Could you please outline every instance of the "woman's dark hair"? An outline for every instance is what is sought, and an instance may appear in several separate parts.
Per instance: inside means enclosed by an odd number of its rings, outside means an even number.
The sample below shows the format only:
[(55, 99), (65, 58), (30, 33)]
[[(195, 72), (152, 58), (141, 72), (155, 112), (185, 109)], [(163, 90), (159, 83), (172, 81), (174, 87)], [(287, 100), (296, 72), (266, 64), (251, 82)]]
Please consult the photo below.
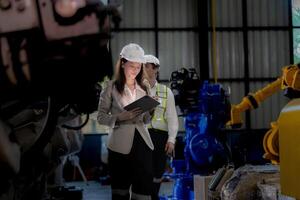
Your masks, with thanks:
[[(127, 60), (123, 58), (122, 57), (120, 61), (117, 65), (119, 66), (116, 66), (116, 74), (114, 83), (116, 87), (116, 88), (120, 94), (123, 94), (124, 88), (126, 81), (125, 73), (124, 72), (124, 68), (121, 66), (127, 62)], [(147, 91), (146, 87), (143, 83), (143, 67), (141, 67), (141, 69), (139, 73), (136, 77), (136, 81), (139, 86), (147, 93)]]

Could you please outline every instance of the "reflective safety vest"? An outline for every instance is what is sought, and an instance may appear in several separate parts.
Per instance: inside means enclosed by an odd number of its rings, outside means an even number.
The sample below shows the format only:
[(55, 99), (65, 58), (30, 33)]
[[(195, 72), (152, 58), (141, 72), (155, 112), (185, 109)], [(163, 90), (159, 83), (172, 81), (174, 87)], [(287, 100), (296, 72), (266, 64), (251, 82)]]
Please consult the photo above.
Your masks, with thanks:
[(161, 84), (157, 84), (156, 89), (156, 95), (159, 99), (160, 105), (159, 105), (155, 108), (154, 115), (152, 118), (151, 122), (148, 126), (148, 128), (151, 128), (160, 130), (168, 132), (168, 127), (167, 120), (165, 117), (165, 116), (167, 105), (168, 91), (166, 86)]

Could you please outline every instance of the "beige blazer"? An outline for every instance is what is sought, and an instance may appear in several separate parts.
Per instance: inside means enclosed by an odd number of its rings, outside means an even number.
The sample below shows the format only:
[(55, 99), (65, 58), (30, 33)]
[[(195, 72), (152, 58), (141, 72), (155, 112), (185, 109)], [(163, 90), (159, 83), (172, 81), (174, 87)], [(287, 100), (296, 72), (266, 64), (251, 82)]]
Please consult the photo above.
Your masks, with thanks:
[[(143, 139), (150, 149), (154, 150), (154, 147), (149, 133), (146, 124), (150, 123), (151, 117), (148, 112), (142, 114), (133, 119), (121, 122), (117, 122), (117, 114), (121, 113), (124, 110), (122, 106), (121, 99), (121, 94), (117, 90), (114, 85), (112, 81), (110, 81), (107, 87), (103, 89), (100, 97), (98, 109), (98, 116), (97, 118), (99, 123), (110, 127), (108, 143), (108, 148), (113, 151), (124, 154), (129, 154), (131, 150), (133, 142), (134, 137), (135, 129), (137, 129)], [(146, 92), (140, 89), (136, 89), (136, 95), (137, 99), (142, 97), (146, 95)]]

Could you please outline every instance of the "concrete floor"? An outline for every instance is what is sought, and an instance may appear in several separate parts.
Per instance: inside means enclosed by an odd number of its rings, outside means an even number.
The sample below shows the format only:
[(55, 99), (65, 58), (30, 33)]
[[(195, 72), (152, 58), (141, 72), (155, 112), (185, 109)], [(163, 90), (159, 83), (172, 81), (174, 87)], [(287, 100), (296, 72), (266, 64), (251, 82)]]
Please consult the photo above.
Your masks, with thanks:
[[(101, 185), (99, 182), (95, 181), (88, 181), (87, 185), (85, 182), (81, 181), (78, 182), (68, 182), (67, 185), (70, 186), (75, 186), (83, 189), (83, 200), (110, 200), (111, 198), (111, 192), (110, 185)], [(160, 196), (162, 196), (166, 197), (171, 195), (172, 194), (173, 186), (173, 182), (164, 182), (161, 187), (160, 194)]]

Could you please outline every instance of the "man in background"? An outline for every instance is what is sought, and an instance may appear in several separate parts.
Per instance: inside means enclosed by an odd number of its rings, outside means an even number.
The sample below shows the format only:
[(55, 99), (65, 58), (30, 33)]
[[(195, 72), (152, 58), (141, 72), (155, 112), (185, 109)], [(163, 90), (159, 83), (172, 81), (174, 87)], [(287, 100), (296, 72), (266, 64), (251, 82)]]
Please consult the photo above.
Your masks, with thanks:
[(162, 176), (165, 171), (167, 156), (174, 156), (175, 144), (178, 128), (178, 118), (175, 106), (175, 101), (174, 96), (170, 88), (164, 85), (157, 82), (157, 77), (159, 72), (160, 66), (159, 60), (155, 56), (151, 55), (145, 55), (145, 71), (147, 75), (148, 84), (150, 95), (159, 101), (161, 103), (155, 109), (151, 122), (148, 128), (152, 141), (154, 145), (153, 158), (153, 191), (151, 196), (153, 200), (158, 200), (160, 196), (158, 196), (160, 187), (162, 180)]

